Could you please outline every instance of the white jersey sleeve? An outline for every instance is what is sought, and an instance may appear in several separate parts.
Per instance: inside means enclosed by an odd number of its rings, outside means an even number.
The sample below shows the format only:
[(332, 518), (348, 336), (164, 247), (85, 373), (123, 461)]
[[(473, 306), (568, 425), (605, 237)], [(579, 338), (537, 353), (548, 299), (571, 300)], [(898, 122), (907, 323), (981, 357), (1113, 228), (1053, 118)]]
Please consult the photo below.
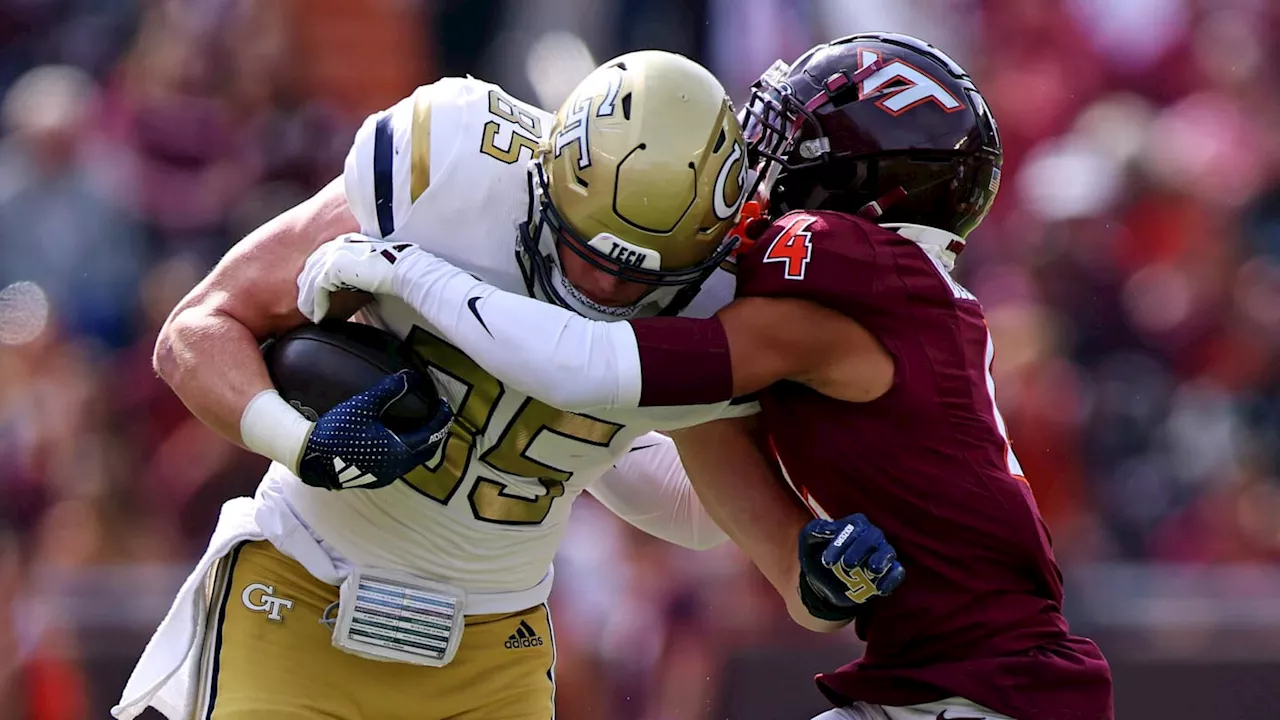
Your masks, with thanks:
[(588, 491), (608, 509), (642, 531), (669, 542), (694, 550), (710, 549), (724, 542), (728, 538), (709, 516), (692, 487), (682, 464), (674, 442), (665, 435), (651, 432), (637, 439), (624, 457), (613, 467), (588, 487)]
[(621, 423), (649, 423), (653, 429), (678, 429), (722, 418), (758, 413), (757, 403), (728, 400), (711, 404), (662, 407), (641, 407), (642, 371), (637, 340), (630, 323), (592, 320), (556, 305), (502, 291), (428, 253), (408, 254), (398, 263), (393, 281), (396, 294), (485, 370), (515, 388), (554, 407), (575, 412), (589, 412)]
[(419, 88), (390, 108), (370, 115), (359, 128), (346, 158), (343, 176), (348, 203), (360, 225), (362, 234), (379, 238), (387, 237), (404, 223), (415, 200), (429, 185), (432, 174), (432, 158), (436, 159), (436, 175), (451, 154), (458, 137), (441, 137), (445, 133), (432, 133), (432, 113), (438, 117), (458, 108), (450, 102), (451, 78)]
[(529, 160), (549, 122), (545, 112), (512, 98), (496, 86), (473, 78), (445, 78), (420, 88), (388, 109), (369, 115), (357, 132), (344, 164), (344, 182), (347, 199), (364, 235), (384, 239), (407, 225), (411, 212), (430, 190), (433, 196), (463, 193), (468, 197), (485, 196), (494, 168)]

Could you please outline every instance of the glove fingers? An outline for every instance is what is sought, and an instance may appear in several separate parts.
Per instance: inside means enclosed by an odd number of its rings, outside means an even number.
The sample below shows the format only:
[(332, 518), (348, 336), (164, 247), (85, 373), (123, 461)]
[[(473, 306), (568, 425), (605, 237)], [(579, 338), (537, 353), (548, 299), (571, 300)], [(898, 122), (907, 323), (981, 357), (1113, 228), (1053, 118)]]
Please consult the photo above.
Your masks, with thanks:
[(844, 523), (819, 518), (815, 518), (807, 523), (802, 530), (803, 534), (828, 540), (835, 537), (839, 530), (843, 528)]
[(827, 545), (823, 551), (821, 559), (823, 566), (832, 567), (840, 561), (852, 544), (857, 542), (866, 530), (866, 526), (856, 523), (840, 521), (828, 523), (831, 527), (829, 532), (825, 533), (824, 536), (833, 538)]
[(311, 254), (304, 263), (304, 267), (297, 279), (297, 284), (299, 289), (298, 308), (311, 322), (318, 322), (323, 319), (328, 310), (328, 301), (327, 294), (318, 289), (318, 279), (321, 275), (324, 263), (319, 252)]
[(389, 375), (368, 391), (365, 395), (367, 402), (371, 403), (376, 414), (381, 415), (393, 403), (408, 392), (412, 379), (413, 370), (402, 370), (394, 374)]
[(869, 526), (848, 544), (840, 559), (849, 568), (862, 566), (866, 562), (870, 555), (886, 542), (883, 532), (877, 527)]
[(896, 553), (892, 547), (886, 544), (874, 550), (864, 565), (871, 575), (878, 577), (884, 575), (890, 568), (893, 563), (896, 559)]
[(441, 398), (439, 406), (434, 417), (424, 426), (401, 434), (399, 438), (412, 453), (419, 454), (433, 454), (437, 445), (444, 439), (446, 432), (452, 424), (454, 414), (448, 402)]
[(889, 569), (876, 583), (877, 589), (881, 595), (888, 595), (894, 591), (902, 582), (905, 578), (906, 570), (900, 563), (894, 562)]
[(328, 290), (321, 288), (315, 288), (314, 293), (310, 317), (313, 323), (319, 323), (327, 317), (330, 306), (330, 294)]
[(798, 537), (799, 557), (803, 560), (811, 558), (815, 559), (828, 544), (834, 533), (828, 532), (826, 528), (831, 524), (827, 520), (815, 519), (808, 522), (804, 527)]

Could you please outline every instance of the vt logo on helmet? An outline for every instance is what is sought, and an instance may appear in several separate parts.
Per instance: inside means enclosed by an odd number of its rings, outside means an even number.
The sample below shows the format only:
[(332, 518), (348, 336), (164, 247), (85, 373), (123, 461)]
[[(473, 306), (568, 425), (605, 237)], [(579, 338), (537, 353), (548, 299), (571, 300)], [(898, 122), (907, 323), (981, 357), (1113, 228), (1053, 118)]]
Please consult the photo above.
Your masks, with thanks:
[(914, 37), (888, 33), (853, 35), (810, 49), (791, 65), (778, 61), (758, 80), (742, 116), (751, 164), (758, 172), (756, 199), (767, 200), (772, 218), (794, 209), (821, 209), (857, 214), (884, 226), (919, 225), (950, 234), (947, 251), (958, 254), (967, 235), (985, 218), (998, 190), (1003, 153), (996, 125), (980, 93), (965, 71), (941, 51)]
[[(530, 168), (531, 204), (529, 220), (522, 226), (518, 257), (530, 291), (537, 296), (595, 318), (617, 319), (679, 312), (733, 248), (725, 236), (735, 223), (745, 195), (747, 168), (746, 147), (724, 88), (707, 69), (682, 56), (657, 50), (626, 54), (602, 65), (579, 84), (561, 107)], [(562, 258), (569, 252), (595, 270), (644, 287), (638, 301), (621, 307), (596, 301), (566, 278)]]

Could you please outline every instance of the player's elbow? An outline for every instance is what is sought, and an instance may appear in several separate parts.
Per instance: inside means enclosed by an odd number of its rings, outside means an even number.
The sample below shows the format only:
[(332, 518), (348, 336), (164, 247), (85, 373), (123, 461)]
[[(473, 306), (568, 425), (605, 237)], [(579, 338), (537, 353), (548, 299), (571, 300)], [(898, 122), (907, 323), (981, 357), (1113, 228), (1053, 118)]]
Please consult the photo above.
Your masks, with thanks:
[(168, 323), (158, 335), (152, 354), (152, 367), (156, 374), (168, 384), (176, 371), (175, 349), (173, 339)]
[(153, 350), (152, 361), (153, 368), (159, 377), (177, 391), (196, 368), (196, 359), (202, 348), (206, 351), (212, 346), (228, 340), (227, 326), (231, 319), (224, 311), (223, 304), (217, 301), (220, 294), (194, 292), (176, 306), (160, 330)]
[(197, 308), (184, 303), (176, 307), (164, 324), (157, 337), (152, 356), (152, 366), (157, 375), (173, 388), (180, 380), (183, 366), (181, 361), (182, 349), (188, 343), (195, 324), (193, 316), (201, 311)]

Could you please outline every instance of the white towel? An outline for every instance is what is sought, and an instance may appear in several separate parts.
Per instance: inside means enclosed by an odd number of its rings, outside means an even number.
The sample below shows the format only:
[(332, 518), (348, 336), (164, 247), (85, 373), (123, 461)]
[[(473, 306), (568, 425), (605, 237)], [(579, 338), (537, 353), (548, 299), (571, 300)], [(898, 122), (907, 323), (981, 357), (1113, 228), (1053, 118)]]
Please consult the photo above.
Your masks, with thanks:
[[(242, 542), (267, 540), (284, 555), (300, 563), (316, 579), (336, 587), (350, 574), (349, 564), (315, 537), (295, 512), (282, 491), (282, 485), (269, 473), (254, 497), (235, 498), (224, 504), (208, 548), (184, 583), (167, 614), (143, 652), (112, 715), (120, 720), (133, 720), (150, 705), (171, 720), (192, 720), (198, 696), (201, 646), (209, 616), (209, 585), (214, 565)], [(540, 582), (528, 590), (500, 593), (467, 593), (467, 614), (514, 612), (546, 601), (554, 576), (550, 567)]]
[(123, 692), (120, 703), (110, 711), (114, 717), (123, 720), (132, 720), (151, 705), (171, 720), (189, 720), (193, 712), (199, 653), (197, 638), (202, 637), (209, 609), (206, 601), (211, 572), (217, 562), (241, 542), (266, 539), (255, 520), (254, 498), (239, 497), (224, 504), (208, 549), (183, 584), (169, 611), (148, 643)]
[(190, 720), (195, 710), (199, 681), (200, 638), (204, 637), (209, 614), (208, 596), (212, 570), (217, 562), (241, 542), (268, 540), (284, 554), (300, 562), (316, 579), (338, 586), (347, 573), (338, 567), (316, 540), (287, 510), (287, 505), (269, 483), (261, 483), (257, 497), (239, 497), (225, 502), (207, 550), (182, 586), (169, 611), (144, 650), (123, 692), (119, 703), (110, 713), (120, 720), (133, 720), (150, 705), (171, 720)]

